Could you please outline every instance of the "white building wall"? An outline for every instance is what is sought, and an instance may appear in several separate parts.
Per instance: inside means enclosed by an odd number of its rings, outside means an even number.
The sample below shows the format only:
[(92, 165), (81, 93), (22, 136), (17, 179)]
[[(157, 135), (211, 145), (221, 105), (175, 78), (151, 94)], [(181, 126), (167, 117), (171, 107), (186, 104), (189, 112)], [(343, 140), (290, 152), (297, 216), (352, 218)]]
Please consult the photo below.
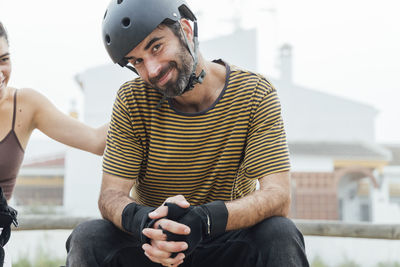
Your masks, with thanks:
[(110, 120), (112, 108), (117, 92), (121, 85), (125, 82), (133, 79), (137, 77), (135, 73), (125, 68), (123, 68), (115, 64), (110, 64), (91, 69), (83, 72), (76, 76), (76, 79), (81, 86), (84, 94), (84, 122), (93, 125), (101, 125)]
[[(64, 208), (67, 213), (79, 216), (96, 216), (100, 214), (97, 206), (97, 202), (100, 190), (102, 175), (102, 157), (75, 149), (69, 148), (66, 153), (64, 191)], [(132, 79), (136, 76), (132, 71), (111, 64), (86, 71), (76, 77), (77, 81), (81, 84), (84, 94), (84, 105), (85, 109), (84, 118), (84, 122), (92, 126), (97, 127), (110, 121), (112, 109), (116, 93), (119, 88), (124, 82)]]
[(199, 45), (200, 51), (205, 59), (209, 60), (220, 59), (244, 69), (256, 72), (258, 72), (257, 51), (257, 31), (254, 29), (247, 30), (239, 29), (237, 31), (230, 35), (223, 36), (210, 40), (202, 42), (201, 41)]
[(289, 88), (279, 82), (274, 82), (281, 100), (284, 121), (289, 141), (311, 141), (316, 142), (321, 141), (344, 142), (350, 142), (359, 141), (375, 143), (375, 118), (377, 111), (371, 107), (360, 103), (302, 88), (293, 86)]
[(68, 214), (78, 216), (99, 216), (100, 214), (98, 209), (97, 202), (100, 190), (102, 174), (101, 164), (102, 162), (100, 157), (96, 155), (72, 148), (67, 150), (67, 155), (65, 163), (66, 174), (64, 182), (64, 211)]
[(384, 171), (382, 177), (381, 185), (379, 189), (374, 189), (371, 195), (373, 205), (372, 208), (372, 221), (376, 223), (400, 223), (400, 206), (398, 203), (394, 203), (390, 201), (389, 190), (389, 184), (392, 182), (400, 182), (400, 166), (389, 166), (384, 168)]
[(290, 156), (291, 166), (291, 171), (296, 172), (329, 172), (333, 171), (334, 167), (332, 158), (328, 157), (312, 156), (296, 155), (292, 155)]
[[(289, 141), (331, 141), (352, 142), (354, 141), (375, 142), (375, 118), (377, 111), (370, 106), (343, 98), (319, 92), (306, 89), (292, 84), (292, 78), (291, 51), (289, 47), (286, 53), (281, 53), (279, 65), (282, 72), (280, 80), (271, 79), (270, 80), (277, 89), (282, 105), (283, 115)], [(231, 35), (225, 36), (208, 41), (200, 43), (200, 50), (206, 59), (211, 60), (221, 58), (232, 64), (236, 65), (242, 68), (257, 72), (258, 71), (257, 42), (257, 32), (254, 30), (239, 30)]]
[(370, 197), (357, 196), (358, 182), (356, 181), (350, 181), (345, 178), (339, 182), (338, 195), (338, 200), (343, 204), (339, 207), (341, 215), (341, 220), (348, 222), (354, 222), (361, 221), (363, 217), (361, 213), (361, 205), (366, 205), (369, 209), (368, 216), (367, 220), (371, 220), (371, 216), (370, 209), (371, 211), (370, 202)]

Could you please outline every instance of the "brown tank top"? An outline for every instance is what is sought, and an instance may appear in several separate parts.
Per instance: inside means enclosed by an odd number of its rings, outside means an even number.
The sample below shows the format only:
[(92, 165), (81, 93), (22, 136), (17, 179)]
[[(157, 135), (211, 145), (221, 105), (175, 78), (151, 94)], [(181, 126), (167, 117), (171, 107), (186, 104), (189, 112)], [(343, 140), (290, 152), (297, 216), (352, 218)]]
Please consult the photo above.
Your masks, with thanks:
[(14, 94), (13, 109), (13, 115), (12, 126), (10, 131), (3, 140), (0, 141), (0, 184), (7, 199), (10, 199), (16, 182), (16, 178), (21, 164), (24, 156), (24, 150), (21, 145), (17, 137), (14, 129), (16, 116), (16, 97), (17, 89)]

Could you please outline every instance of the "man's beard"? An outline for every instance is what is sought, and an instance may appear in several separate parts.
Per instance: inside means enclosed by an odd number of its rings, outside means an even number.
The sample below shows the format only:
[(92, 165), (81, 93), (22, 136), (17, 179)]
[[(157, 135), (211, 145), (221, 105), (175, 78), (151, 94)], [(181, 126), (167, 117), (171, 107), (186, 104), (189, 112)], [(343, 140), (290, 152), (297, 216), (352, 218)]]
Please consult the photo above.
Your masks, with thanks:
[[(170, 98), (181, 95), (189, 82), (189, 79), (191, 75), (193, 66), (193, 60), (192, 58), (185, 48), (181, 44), (181, 48), (179, 53), (177, 56), (179, 63), (179, 67), (177, 61), (170, 61), (167, 65), (163, 67), (158, 76), (149, 80), (151, 85), (165, 96)], [(173, 68), (177, 69), (178, 75), (176, 81), (170, 80), (161, 88), (157, 87), (156, 85), (161, 78)]]

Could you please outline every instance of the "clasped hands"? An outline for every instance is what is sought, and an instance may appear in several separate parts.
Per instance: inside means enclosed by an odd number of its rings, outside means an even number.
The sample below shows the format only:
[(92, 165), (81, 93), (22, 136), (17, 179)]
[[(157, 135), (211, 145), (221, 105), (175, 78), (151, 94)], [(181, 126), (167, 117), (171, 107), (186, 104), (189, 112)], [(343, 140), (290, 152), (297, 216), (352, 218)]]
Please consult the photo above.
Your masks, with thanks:
[(156, 209), (135, 203), (131, 203), (126, 206), (122, 213), (122, 227), (140, 241), (145, 254), (151, 261), (167, 266), (177, 266), (181, 264), (184, 258), (192, 252), (201, 243), (204, 238), (218, 235), (225, 232), (228, 218), (228, 211), (223, 201), (215, 201), (198, 206), (191, 206), (182, 195), (178, 195), (165, 200), (163, 205)]
[[(185, 257), (185, 252), (188, 248), (188, 243), (184, 241), (168, 241), (166, 231), (181, 236), (189, 235), (192, 232), (189, 226), (167, 218), (168, 214), (168, 206), (164, 205), (159, 207), (148, 215), (151, 220), (156, 220), (152, 228), (144, 228), (142, 232), (146, 237), (150, 239), (150, 243), (144, 243), (142, 246), (145, 254), (151, 261), (162, 264), (164, 266), (179, 266), (183, 261)], [(178, 195), (167, 199), (164, 203), (173, 203), (184, 209), (189, 209), (190, 205), (182, 195)]]

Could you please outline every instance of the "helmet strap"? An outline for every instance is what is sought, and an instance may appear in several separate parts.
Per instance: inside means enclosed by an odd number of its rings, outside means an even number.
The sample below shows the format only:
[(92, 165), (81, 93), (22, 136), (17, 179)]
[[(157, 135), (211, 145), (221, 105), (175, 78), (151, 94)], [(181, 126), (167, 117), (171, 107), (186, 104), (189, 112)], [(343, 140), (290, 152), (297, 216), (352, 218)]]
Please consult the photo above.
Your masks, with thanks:
[(192, 72), (189, 78), (188, 84), (187, 85), (182, 91), (180, 95), (192, 89), (198, 83), (202, 83), (206, 74), (206, 73), (203, 69), (197, 77), (196, 74), (196, 70), (198, 62), (198, 33), (197, 20), (194, 20), (194, 33), (193, 37), (194, 47), (194, 51), (189, 44), (186, 34), (183, 30), (182, 25), (180, 25), (181, 30), (185, 40), (186, 46), (193, 59), (193, 65)]
[(125, 67), (132, 71), (138, 75), (139, 75), (136, 69), (133, 67), (129, 65), (125, 65), (124, 67)]

